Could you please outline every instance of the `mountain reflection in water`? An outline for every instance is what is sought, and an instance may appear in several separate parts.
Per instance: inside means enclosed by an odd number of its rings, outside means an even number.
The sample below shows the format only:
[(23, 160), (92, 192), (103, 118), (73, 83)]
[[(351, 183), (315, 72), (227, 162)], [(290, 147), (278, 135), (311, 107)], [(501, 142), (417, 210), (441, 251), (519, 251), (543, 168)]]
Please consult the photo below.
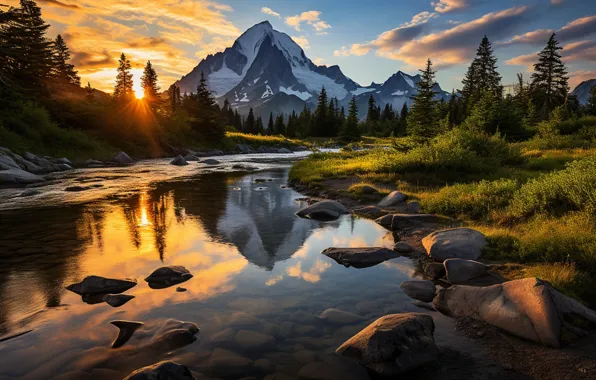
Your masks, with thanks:
[[(408, 259), (397, 259), (363, 271), (342, 267), (319, 253), (328, 246), (392, 246), (393, 236), (373, 222), (347, 215), (334, 222), (323, 223), (296, 217), (300, 194), (283, 187), (287, 180), (287, 167), (258, 173), (212, 173), (174, 181), (155, 183), (123, 198), (113, 197), (83, 205), (3, 211), (0, 220), (0, 336), (30, 329), (31, 333), (0, 343), (0, 377), (49, 378), (62, 373), (102, 368), (112, 370), (117, 379), (139, 366), (163, 360), (163, 353), (154, 353), (137, 360), (117, 361), (113, 355), (134, 350), (134, 341), (117, 350), (108, 349), (117, 331), (107, 322), (114, 319), (140, 320), (149, 325), (170, 318), (191, 321), (201, 326), (200, 340), (180, 351), (201, 356), (215, 347), (208, 337), (242, 322), (252, 330), (262, 332), (283, 324), (298, 310), (317, 315), (327, 307), (338, 307), (370, 318), (383, 315), (388, 309), (416, 310), (398, 290), (400, 281), (411, 277), (414, 270)], [(120, 308), (112, 308), (104, 303), (89, 305), (63, 288), (91, 274), (116, 278), (135, 277), (140, 283), (126, 293), (136, 297)], [(174, 288), (153, 290), (142, 280), (161, 265), (183, 265), (195, 276), (183, 285), (188, 291), (178, 294)], [(319, 334), (333, 345), (344, 336), (333, 338), (335, 332), (312, 326), (274, 337), (279, 345), (298, 336)], [(235, 349), (238, 354), (249, 356), (253, 353)], [(262, 178), (271, 180), (263, 183), (255, 183)], [(330, 347), (320, 346), (321, 353)]]

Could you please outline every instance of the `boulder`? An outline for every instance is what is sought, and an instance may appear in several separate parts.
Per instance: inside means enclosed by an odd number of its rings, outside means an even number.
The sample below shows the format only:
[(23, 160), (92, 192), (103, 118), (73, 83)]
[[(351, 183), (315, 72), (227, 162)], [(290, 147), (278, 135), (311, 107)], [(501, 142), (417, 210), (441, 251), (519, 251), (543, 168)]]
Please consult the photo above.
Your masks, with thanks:
[(422, 208), (419, 202), (415, 201), (413, 201), (407, 203), (406, 211), (413, 214), (417, 214), (421, 212)]
[(0, 154), (0, 169), (2, 170), (17, 169), (21, 169), (19, 165), (8, 155), (4, 154)]
[(426, 265), (425, 270), (425, 274), (429, 277), (433, 279), (438, 279), (444, 277), (446, 273), (444, 265), (440, 263), (430, 263)]
[(328, 354), (323, 357), (323, 361), (312, 362), (305, 365), (298, 371), (298, 380), (371, 380), (366, 370), (361, 366), (350, 360), (334, 354)]
[(409, 280), (411, 281), (406, 281), (400, 284), (400, 287), (404, 292), (407, 295), (411, 298), (425, 302), (432, 302), (435, 295), (435, 285), (432, 281), (424, 280)]
[(284, 147), (283, 147), (279, 149), (278, 148), (278, 153), (285, 154), (289, 154), (293, 153), (292, 151)]
[(198, 157), (194, 154), (188, 154), (184, 156), (183, 159), (188, 162), (191, 161), (199, 161), (199, 157)]
[(207, 159), (200, 162), (201, 163), (209, 165), (216, 165), (220, 164), (220, 161), (213, 159)]
[(367, 185), (363, 185), (358, 188), (361, 193), (364, 194), (372, 195), (375, 194), (379, 194), (379, 191), (375, 188), (373, 186)]
[(121, 293), (137, 285), (136, 279), (129, 278), (123, 279), (115, 279), (92, 275), (84, 278), (84, 280), (79, 283), (72, 284), (66, 287), (66, 289), (80, 295), (116, 294)]
[(375, 220), (377, 223), (386, 228), (394, 231), (407, 228), (430, 227), (440, 226), (445, 223), (448, 219), (432, 214), (389, 214)]
[(242, 153), (246, 154), (250, 153), (254, 153), (254, 151), (249, 145), (245, 144), (237, 144), (236, 148)]
[(84, 162), (84, 163), (87, 167), (91, 168), (96, 167), (101, 167), (105, 166), (105, 163), (101, 161), (90, 159), (89, 159)]
[(130, 339), (137, 329), (144, 325), (142, 322), (121, 320), (120, 320), (112, 321), (110, 323), (117, 327), (119, 330), (118, 334), (116, 338), (113, 342), (111, 348), (118, 348), (122, 346)]
[(391, 207), (399, 204), (406, 201), (407, 197), (407, 195), (399, 191), (393, 191), (389, 194), (378, 203), (378, 207)]
[(145, 280), (151, 288), (156, 289), (166, 288), (186, 281), (193, 277), (193, 276), (185, 267), (181, 266), (165, 266), (157, 269), (148, 276)]
[(298, 211), (296, 214), (297, 215), (304, 218), (309, 218), (317, 220), (322, 220), (337, 219), (340, 215), (345, 214), (349, 214), (350, 212), (347, 208), (340, 203), (336, 201), (330, 200), (324, 200), (315, 203)]
[(459, 258), (469, 260), (478, 260), (482, 253), (484, 248), (487, 244), (485, 237), (481, 232), (468, 228), (454, 228), (433, 232), (422, 239), (422, 243), (428, 255), (436, 261), (442, 262), (450, 258)]
[(71, 167), (73, 166), (72, 162), (67, 158), (65, 157), (61, 157), (63, 158), (59, 158), (55, 159), (55, 162), (58, 164), (65, 164), (70, 166)]
[(407, 243), (403, 242), (398, 242), (394, 244), (393, 250), (399, 253), (409, 253), (413, 251), (414, 249), (412, 246)]
[(368, 248), (327, 248), (321, 253), (333, 259), (338, 263), (348, 267), (361, 268), (365, 268), (373, 266), (385, 261), (396, 258), (400, 256), (397, 252), (387, 248), (376, 247)]
[(363, 206), (365, 207), (360, 207), (353, 209), (353, 212), (358, 215), (373, 219), (376, 219), (383, 216), (387, 214), (387, 212), (382, 210), (375, 206)]
[(434, 307), (444, 314), (455, 317), (465, 316), (480, 320), (502, 329), (514, 335), (551, 347), (560, 348), (570, 336), (581, 336), (587, 333), (569, 322), (580, 319), (596, 324), (596, 312), (587, 308), (577, 301), (564, 295), (553, 289), (549, 283), (536, 278), (527, 278), (485, 287), (478, 287), (463, 285), (457, 285), (439, 290), (433, 302)]
[(136, 297), (132, 295), (120, 294), (108, 294), (103, 297), (103, 301), (104, 301), (108, 304), (113, 307), (119, 307), (125, 304), (132, 299)]
[(144, 367), (134, 371), (122, 380), (195, 380), (195, 378), (189, 369), (182, 365), (169, 361), (164, 361), (156, 364)]
[(188, 163), (185, 159), (185, 158), (179, 155), (173, 159), (170, 163), (172, 165), (179, 166), (183, 166), (188, 165)]
[(320, 314), (319, 319), (327, 323), (338, 325), (349, 325), (358, 323), (363, 321), (365, 319), (358, 315), (341, 310), (333, 308), (329, 308), (324, 311)]
[(20, 169), (9, 169), (7, 170), (0, 170), (0, 185), (20, 185), (36, 183), (46, 181), (43, 177), (36, 175)]
[(134, 163), (134, 161), (124, 152), (119, 152), (113, 157), (112, 161), (122, 165), (126, 165)]
[(445, 260), (443, 263), (446, 271), (446, 280), (452, 284), (464, 284), (469, 281), (476, 278), (485, 276), (488, 274), (487, 267), (482, 263), (476, 261), (453, 258)]
[(201, 331), (195, 323), (176, 320), (174, 319), (168, 319), (159, 327), (146, 347), (156, 351), (167, 352), (183, 347), (192, 343), (198, 339), (196, 335)]
[(19, 197), (27, 197), (41, 194), (41, 191), (37, 189), (27, 189), (25, 190), (19, 194)]
[(369, 369), (373, 373), (382, 376), (395, 376), (436, 360), (438, 355), (438, 350), (435, 344), (433, 335), (435, 327), (431, 316), (420, 313), (404, 313), (402, 314), (393, 314), (381, 317), (344, 343), (336, 350), (337, 354), (350, 359)]

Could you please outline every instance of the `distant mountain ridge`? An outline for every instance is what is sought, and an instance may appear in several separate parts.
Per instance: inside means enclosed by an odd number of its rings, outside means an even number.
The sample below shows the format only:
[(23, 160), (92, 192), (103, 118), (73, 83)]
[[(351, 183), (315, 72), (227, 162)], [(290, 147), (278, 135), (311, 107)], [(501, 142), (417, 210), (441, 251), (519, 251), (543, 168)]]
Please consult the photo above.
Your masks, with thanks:
[(571, 93), (571, 95), (576, 97), (579, 103), (583, 105), (587, 104), (590, 96), (590, 91), (592, 87), (596, 86), (596, 79), (590, 79), (580, 83)]
[[(195, 92), (203, 71), (209, 88), (220, 103), (227, 98), (233, 107), (243, 114), (248, 113), (249, 108), (253, 108), (257, 115), (288, 113), (294, 110), (298, 112), (306, 105), (312, 108), (315, 104), (320, 90), (324, 86), (330, 98), (336, 97), (341, 105), (346, 106), (352, 96), (356, 96), (361, 118), (365, 116), (367, 99), (372, 95), (379, 105), (383, 106), (388, 103), (398, 110), (406, 103), (411, 104), (411, 96), (416, 94), (415, 84), (421, 79), (419, 75), (412, 76), (399, 71), (382, 84), (372, 83), (364, 88), (346, 76), (337, 65), (329, 66), (317, 66), (306, 56), (302, 48), (286, 34), (275, 30), (267, 20), (248, 29), (228, 48), (223, 51), (206, 57), (188, 74), (175, 83), (183, 93)], [(449, 93), (442, 91), (438, 83), (435, 87), (438, 99), (447, 99)]]

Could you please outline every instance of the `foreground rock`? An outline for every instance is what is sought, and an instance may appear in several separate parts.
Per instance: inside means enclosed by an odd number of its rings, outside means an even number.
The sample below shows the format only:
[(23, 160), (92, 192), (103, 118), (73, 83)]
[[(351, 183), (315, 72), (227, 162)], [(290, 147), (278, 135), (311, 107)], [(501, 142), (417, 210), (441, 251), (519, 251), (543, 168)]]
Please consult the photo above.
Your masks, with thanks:
[(209, 165), (216, 165), (220, 164), (220, 161), (213, 159), (207, 159), (200, 162), (201, 163)]
[(162, 324), (154, 334), (153, 337), (146, 347), (156, 351), (168, 352), (185, 346), (193, 343), (198, 339), (196, 335), (198, 335), (200, 331), (199, 327), (194, 323), (172, 319), (168, 319)]
[(433, 214), (389, 214), (377, 219), (376, 222), (387, 229), (394, 231), (410, 228), (427, 227), (434, 227), (443, 225), (450, 220)]
[(426, 265), (425, 270), (425, 275), (433, 279), (438, 279), (444, 277), (446, 273), (444, 265), (441, 263), (430, 263)]
[(0, 170), (0, 185), (23, 185), (41, 182), (46, 180), (42, 177), (28, 172), (20, 169), (13, 168), (6, 170)]
[(133, 372), (124, 378), (124, 380), (194, 380), (195, 378), (187, 367), (173, 362), (165, 361), (149, 366), (141, 368)]
[(160, 289), (169, 287), (186, 281), (192, 278), (193, 276), (185, 267), (181, 266), (165, 266), (157, 269), (146, 278), (145, 277), (145, 281), (148, 282), (149, 286), (154, 289)]
[(379, 208), (375, 206), (363, 206), (365, 207), (361, 207), (353, 209), (353, 212), (358, 215), (373, 219), (376, 219), (385, 215), (387, 215), (387, 212), (382, 210)]
[(87, 295), (112, 294), (121, 293), (137, 285), (136, 279), (129, 278), (123, 279), (113, 279), (92, 275), (87, 277), (79, 283), (72, 284), (66, 287), (66, 289), (82, 296)]
[(325, 200), (323, 201), (317, 202), (309, 206), (298, 211), (296, 214), (297, 215), (304, 218), (309, 218), (317, 220), (333, 220), (344, 214), (349, 214), (350, 212), (347, 208), (340, 203), (336, 201), (330, 200)]
[(179, 166), (183, 166), (188, 165), (188, 163), (185, 159), (185, 158), (179, 155), (180, 156), (175, 157), (170, 163), (172, 165)]
[(457, 258), (469, 260), (479, 260), (484, 248), (487, 244), (485, 237), (481, 232), (468, 228), (455, 228), (434, 232), (423, 238), (422, 243), (428, 254), (432, 259), (442, 262), (451, 258)]
[(425, 302), (432, 302), (435, 295), (435, 285), (432, 281), (422, 280), (409, 280), (411, 281), (406, 281), (400, 284), (400, 288), (404, 291), (405, 294), (414, 299), (419, 300)]
[(122, 346), (130, 339), (137, 329), (143, 326), (143, 322), (119, 320), (109, 322), (119, 329), (118, 335), (112, 344), (112, 348), (118, 348)]
[(438, 350), (435, 344), (433, 334), (435, 329), (433, 319), (429, 315), (418, 313), (404, 313), (388, 315), (380, 318), (371, 324), (340, 346), (336, 351), (339, 355), (353, 360), (378, 375), (385, 376), (395, 376), (436, 360), (438, 354)]
[(404, 242), (398, 242), (396, 243), (395, 244), (393, 250), (399, 253), (409, 253), (413, 251), (414, 249), (412, 246)]
[(378, 206), (383, 208), (386, 207), (392, 207), (397, 205), (406, 201), (407, 197), (407, 195), (399, 191), (393, 191), (384, 198), (378, 203)]
[(116, 154), (112, 160), (113, 161), (121, 165), (127, 165), (132, 164), (135, 162), (124, 152), (118, 152), (120, 153)]
[(444, 261), (444, 265), (446, 272), (446, 280), (452, 284), (464, 284), (471, 280), (488, 275), (488, 271), (486, 266), (479, 262), (471, 260), (466, 260), (454, 258), (455, 259), (448, 259)]
[(136, 297), (135, 296), (123, 294), (108, 294), (103, 297), (103, 301), (113, 307), (118, 307), (122, 306), (132, 299)]
[(364, 320), (364, 318), (358, 315), (341, 310), (333, 308), (329, 308), (322, 312), (318, 318), (325, 322), (338, 325), (346, 325), (355, 324)]
[(434, 306), (443, 313), (450, 316), (458, 317), (465, 316), (484, 321), (517, 336), (552, 347), (559, 348), (565, 343), (564, 337), (584, 335), (586, 332), (568, 322), (580, 318), (596, 324), (596, 312), (587, 308), (575, 300), (566, 296), (553, 289), (549, 283), (535, 278), (527, 278), (486, 287), (477, 287), (462, 285), (455, 285), (449, 288), (441, 289), (433, 301)]
[(365, 268), (373, 266), (388, 260), (400, 257), (400, 255), (396, 252), (386, 248), (375, 247), (371, 248), (327, 248), (321, 253), (333, 259), (338, 263), (348, 267), (361, 268)]

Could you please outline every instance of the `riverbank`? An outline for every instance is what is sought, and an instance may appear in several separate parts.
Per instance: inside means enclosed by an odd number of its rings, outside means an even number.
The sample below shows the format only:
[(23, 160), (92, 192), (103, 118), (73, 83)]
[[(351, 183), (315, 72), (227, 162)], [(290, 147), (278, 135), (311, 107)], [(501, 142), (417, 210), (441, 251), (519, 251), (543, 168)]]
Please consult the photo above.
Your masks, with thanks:
[(482, 259), (498, 265), (495, 269), (508, 280), (534, 276), (550, 281), (555, 288), (592, 306), (596, 305), (596, 275), (596, 224), (594, 219), (596, 171), (596, 149), (590, 146), (557, 148), (536, 140), (525, 143), (510, 144), (492, 139), (477, 142), (458, 132), (406, 151), (394, 149), (375, 149), (362, 152), (317, 153), (295, 164), (290, 172), (290, 182), (302, 192), (315, 196), (337, 199), (351, 207), (375, 205), (388, 192), (398, 189), (421, 206), (423, 212), (433, 213), (460, 220), (462, 224), (485, 233), (489, 243)]

